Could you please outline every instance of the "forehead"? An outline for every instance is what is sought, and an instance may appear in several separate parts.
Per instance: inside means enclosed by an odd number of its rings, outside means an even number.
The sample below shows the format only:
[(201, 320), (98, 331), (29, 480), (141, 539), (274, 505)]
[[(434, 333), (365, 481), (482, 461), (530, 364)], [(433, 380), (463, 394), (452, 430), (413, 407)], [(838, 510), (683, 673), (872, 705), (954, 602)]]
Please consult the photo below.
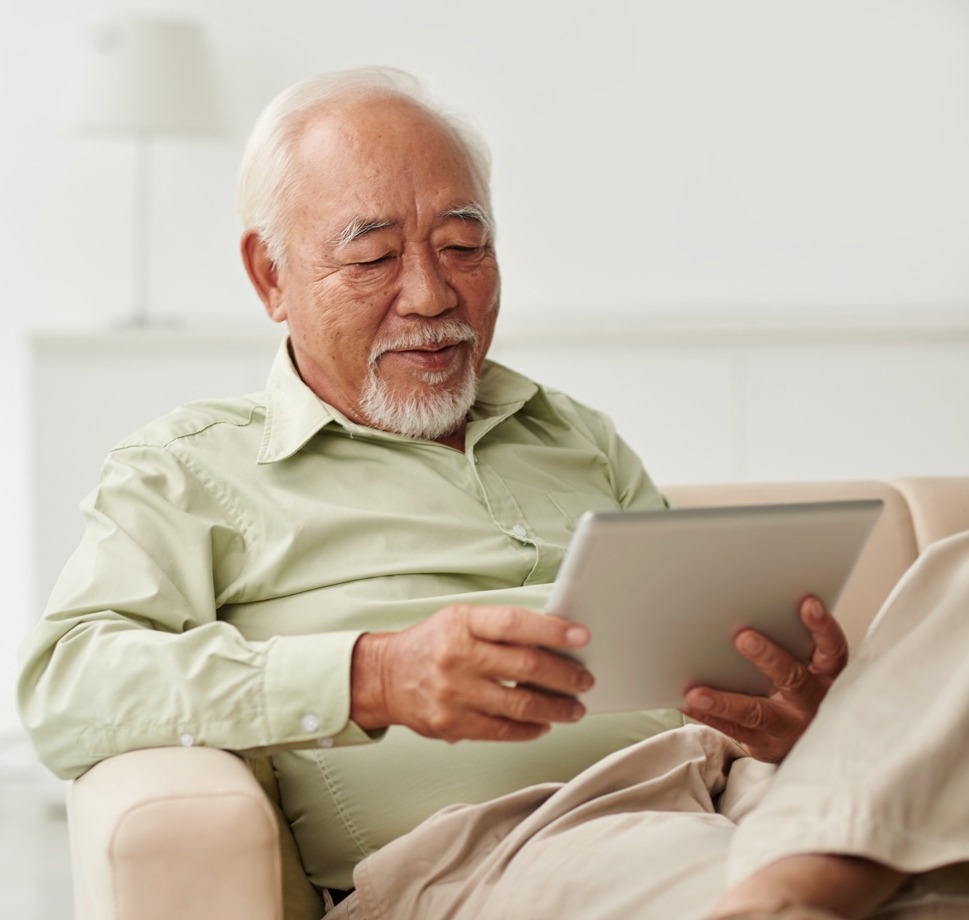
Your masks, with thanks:
[(467, 154), (450, 129), (429, 112), (409, 100), (386, 96), (356, 98), (329, 105), (311, 114), (305, 122), (294, 151), (294, 216), (299, 219), (341, 227), (355, 219), (382, 219), (404, 224), (415, 221), (424, 224), (451, 210), (472, 203), (484, 204), (485, 196)]

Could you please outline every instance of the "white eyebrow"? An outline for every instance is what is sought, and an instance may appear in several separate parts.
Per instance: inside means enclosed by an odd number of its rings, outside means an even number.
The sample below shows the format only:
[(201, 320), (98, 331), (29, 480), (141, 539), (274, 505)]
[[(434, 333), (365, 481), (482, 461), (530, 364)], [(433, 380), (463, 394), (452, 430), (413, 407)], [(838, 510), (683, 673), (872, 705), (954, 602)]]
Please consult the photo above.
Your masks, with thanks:
[(346, 246), (365, 234), (396, 225), (397, 221), (389, 220), (378, 220), (366, 218), (355, 218), (349, 222), (332, 242), (334, 244), (340, 247)]
[[(352, 219), (331, 242), (338, 247), (345, 247), (366, 234), (379, 230), (398, 225), (399, 221), (389, 219), (385, 220), (361, 217)], [(441, 217), (445, 219), (458, 219), (473, 222), (481, 225), (489, 234), (493, 231), (491, 219), (485, 208), (478, 204), (471, 202), (448, 210), (442, 213)]]
[(442, 217), (447, 218), (456, 218), (480, 224), (490, 234), (493, 228), (491, 218), (485, 208), (478, 204), (472, 202), (448, 210), (443, 213)]

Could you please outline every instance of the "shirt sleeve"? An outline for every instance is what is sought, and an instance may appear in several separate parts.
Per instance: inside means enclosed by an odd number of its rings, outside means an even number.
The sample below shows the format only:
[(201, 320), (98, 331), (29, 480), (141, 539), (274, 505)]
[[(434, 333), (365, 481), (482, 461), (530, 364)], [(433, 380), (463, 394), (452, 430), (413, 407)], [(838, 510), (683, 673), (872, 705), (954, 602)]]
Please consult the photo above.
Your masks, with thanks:
[(369, 742), (373, 737), (350, 721), (350, 659), (359, 632), (337, 632), (249, 641), (232, 625), (218, 619), (218, 608), (245, 572), (246, 528), (211, 482), (205, 484), (165, 448), (134, 447), (113, 452), (104, 467), (99, 488), (81, 503), (86, 527), (81, 543), (58, 580), (44, 617), (23, 643), (18, 698), (21, 715), (42, 760), (61, 778), (74, 778), (105, 757), (138, 748), (200, 744), (253, 754), (270, 754), (285, 749)]

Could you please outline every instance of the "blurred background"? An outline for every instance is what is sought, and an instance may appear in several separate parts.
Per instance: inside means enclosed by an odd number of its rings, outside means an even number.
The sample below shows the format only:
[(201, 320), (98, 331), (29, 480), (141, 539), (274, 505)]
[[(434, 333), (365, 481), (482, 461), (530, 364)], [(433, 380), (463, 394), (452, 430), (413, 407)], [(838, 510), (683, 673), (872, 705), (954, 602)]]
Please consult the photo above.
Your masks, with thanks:
[[(37, 0), (27, 5), (0, 0), (0, 262), (6, 302), (0, 348), (6, 443), (0, 455), (0, 581), (6, 588), (0, 653), (0, 859), (4, 917), (69, 916), (66, 869), (26, 869), (63, 844), (58, 788), (40, 774), (17, 728), (12, 699), (16, 649), (79, 534), (78, 500), (94, 484), (100, 457), (135, 425), (184, 400), (259, 388), (283, 332), (266, 320), (238, 259), (234, 177), (254, 117), (278, 90), (317, 71), (389, 63), (419, 74), (436, 97), (474, 123), (491, 143), (504, 295), (495, 356), (610, 412), (659, 482), (965, 475), (969, 464), (969, 2), (960, 0), (495, 0), (483, 5), (440, 0), (374, 0), (368, 4), (291, 0), (242, 4), (228, 0)], [(133, 75), (89, 84), (90, 64), (124, 51), (132, 21), (187, 20), (195, 37), (159, 54), (183, 77), (201, 81), (194, 93), (203, 111), (188, 132), (105, 112), (112, 93), (166, 81), (137, 70), (160, 44), (136, 47)], [(29, 846), (17, 829), (37, 818), (40, 829)]]

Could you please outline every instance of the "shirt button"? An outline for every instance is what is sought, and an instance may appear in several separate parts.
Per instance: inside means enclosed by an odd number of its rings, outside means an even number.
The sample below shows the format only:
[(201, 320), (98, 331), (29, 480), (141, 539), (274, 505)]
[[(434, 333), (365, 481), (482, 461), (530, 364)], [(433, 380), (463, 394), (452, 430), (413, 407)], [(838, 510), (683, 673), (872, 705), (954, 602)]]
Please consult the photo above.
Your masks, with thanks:
[(333, 747), (334, 743), (332, 737), (324, 737), (317, 739), (317, 747), (328, 749)]
[(306, 713), (301, 717), (300, 724), (304, 732), (314, 732), (320, 728), (320, 721), (317, 715), (313, 713)]
[(523, 525), (519, 523), (514, 525), (511, 529), (512, 534), (519, 539), (522, 540), (527, 536), (527, 530)]
[(195, 746), (195, 736), (189, 732), (184, 732), (179, 737), (180, 745), (187, 747)]

